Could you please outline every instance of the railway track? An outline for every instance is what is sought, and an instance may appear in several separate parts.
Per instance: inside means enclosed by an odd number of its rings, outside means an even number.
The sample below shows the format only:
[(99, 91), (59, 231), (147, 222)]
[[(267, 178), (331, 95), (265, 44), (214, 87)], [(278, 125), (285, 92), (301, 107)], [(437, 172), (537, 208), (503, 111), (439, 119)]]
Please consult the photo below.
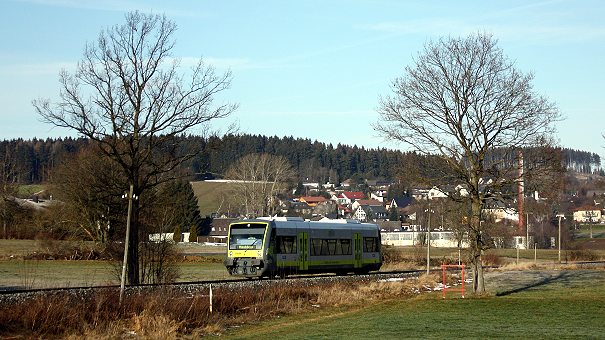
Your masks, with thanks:
[[(161, 289), (169, 291), (176, 291), (190, 295), (207, 293), (209, 287), (234, 289), (241, 288), (256, 288), (260, 289), (274, 285), (305, 285), (312, 286), (318, 284), (346, 282), (354, 283), (375, 281), (399, 278), (412, 278), (420, 276), (426, 270), (408, 270), (404, 271), (385, 271), (371, 272), (367, 274), (353, 275), (318, 274), (312, 275), (294, 275), (283, 278), (268, 278), (254, 279), (240, 278), (217, 280), (181, 282), (166, 284), (146, 284), (125, 287), (125, 295), (142, 293)], [(0, 290), (0, 306), (6, 303), (29, 299), (46, 295), (73, 294), (83, 297), (102, 291), (114, 291), (119, 294), (120, 285), (101, 286), (33, 289), (10, 289)], [(579, 261), (562, 264), (566, 265), (574, 265), (581, 269), (600, 268), (605, 268), (605, 261)], [(441, 272), (441, 269), (433, 269), (432, 272)]]
[[(214, 289), (219, 288), (235, 289), (240, 288), (256, 288), (260, 289), (276, 285), (306, 285), (311, 286), (319, 284), (346, 282), (356, 283), (361, 282), (369, 282), (397, 278), (408, 278), (417, 277), (426, 271), (423, 270), (410, 270), (406, 271), (373, 272), (360, 275), (333, 275), (329, 274), (307, 275), (295, 275), (284, 278), (240, 279), (215, 280), (186, 282), (181, 282), (166, 284), (149, 284), (130, 286), (125, 287), (125, 295), (136, 294), (158, 290), (175, 291), (187, 295), (206, 294), (211, 285)], [(47, 296), (67, 294), (72, 294), (84, 298), (97, 292), (114, 291), (119, 294), (120, 285), (59, 288), (29, 289), (13, 289), (0, 291), (0, 305), (22, 301), (42, 296)]]

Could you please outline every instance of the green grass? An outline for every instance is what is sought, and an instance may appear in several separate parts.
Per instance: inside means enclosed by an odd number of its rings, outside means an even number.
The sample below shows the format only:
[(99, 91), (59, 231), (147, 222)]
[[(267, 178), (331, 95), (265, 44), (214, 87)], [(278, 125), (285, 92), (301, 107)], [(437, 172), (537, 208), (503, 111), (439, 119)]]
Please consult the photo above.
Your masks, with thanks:
[(36, 184), (32, 184), (30, 185), (22, 185), (18, 187), (17, 194), (18, 197), (28, 197), (35, 193), (39, 192), (48, 188), (44, 185)]
[[(0, 260), (0, 289), (9, 287), (42, 288), (93, 286), (119, 284), (119, 273), (120, 263), (105, 261), (75, 261), (53, 260)], [(222, 263), (187, 262), (177, 263), (180, 274), (178, 282), (223, 279), (230, 277)]]
[[(437, 259), (445, 257), (454, 259), (458, 258), (458, 248), (433, 248), (431, 250), (431, 259)], [(395, 250), (409, 258), (422, 257), (426, 257), (426, 247), (395, 247)], [(537, 249), (536, 255), (538, 262), (554, 262), (558, 260), (558, 249)], [(485, 254), (491, 254), (512, 260), (516, 259), (517, 255), (517, 249), (490, 249), (485, 252)], [(519, 258), (528, 261), (533, 261), (534, 257), (534, 249), (519, 249)], [(592, 250), (599, 256), (605, 259), (605, 250)], [(467, 257), (468, 250), (462, 248), (461, 255), (463, 260)], [(562, 253), (562, 259), (565, 259), (567, 253), (571, 251), (563, 248)]]
[[(591, 226), (587, 224), (583, 224), (581, 225), (580, 225), (579, 229), (575, 231), (576, 238), (590, 238), (590, 234)], [(605, 238), (605, 225), (599, 224), (595, 224), (593, 225), (592, 226), (592, 234), (593, 238)]]
[(225, 267), (222, 263), (204, 263), (190, 262), (188, 263), (180, 263), (178, 264), (181, 275), (177, 281), (185, 282), (188, 281), (195, 281), (212, 280), (227, 279), (232, 278), (228, 273)]
[(198, 205), (202, 216), (210, 215), (220, 210), (221, 212), (229, 210), (229, 206), (235, 207), (233, 200), (229, 200), (230, 195), (227, 194), (232, 184), (211, 182), (197, 181), (199, 182), (192, 182), (192, 188), (198, 200)]
[(360, 306), (320, 311), (308, 314), (276, 318), (258, 325), (246, 326), (228, 334), (227, 338), (247, 339), (255, 338), (304, 339), (367, 339), (371, 338), (388, 339), (413, 338), (553, 338), (561, 339), (602, 338), (605, 333), (603, 318), (605, 314), (605, 272), (581, 272), (570, 273), (519, 287), (518, 291), (502, 296), (442, 300), (440, 293), (432, 293), (408, 300), (391, 301), (370, 306)]
[[(32, 240), (1, 240), (0, 241), (0, 288), (13, 287), (41, 288), (85, 286), (93, 286), (109, 284), (120, 284), (115, 268), (120, 266), (119, 262), (99, 261), (34, 260), (23, 260), (24, 256), (45, 251), (43, 242)], [(184, 256), (183, 261), (177, 263), (181, 275), (176, 281), (198, 281), (230, 278), (222, 263), (226, 247), (214, 247), (197, 244), (188, 244), (186, 245), (177, 245), (177, 251)], [(82, 242), (83, 247), (94, 247), (94, 242)]]
[(0, 239), (0, 258), (4, 258), (12, 256), (22, 256), (27, 255), (40, 250), (37, 241), (33, 240)]
[(65, 287), (88, 286), (111, 284), (119, 283), (115, 276), (111, 263), (104, 261), (73, 261), (53, 260), (49, 261), (43, 260), (2, 260), (0, 263), (0, 287), (43, 288)]

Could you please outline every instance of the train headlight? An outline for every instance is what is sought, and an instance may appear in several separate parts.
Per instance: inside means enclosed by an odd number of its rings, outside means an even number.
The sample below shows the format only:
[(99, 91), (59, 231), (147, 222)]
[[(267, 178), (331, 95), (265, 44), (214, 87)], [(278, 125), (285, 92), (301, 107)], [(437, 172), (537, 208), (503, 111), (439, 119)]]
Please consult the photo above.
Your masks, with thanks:
[(233, 257), (233, 253), (231, 250), (229, 253), (229, 257)]
[(257, 252), (257, 257), (262, 257), (262, 252), (260, 251)]

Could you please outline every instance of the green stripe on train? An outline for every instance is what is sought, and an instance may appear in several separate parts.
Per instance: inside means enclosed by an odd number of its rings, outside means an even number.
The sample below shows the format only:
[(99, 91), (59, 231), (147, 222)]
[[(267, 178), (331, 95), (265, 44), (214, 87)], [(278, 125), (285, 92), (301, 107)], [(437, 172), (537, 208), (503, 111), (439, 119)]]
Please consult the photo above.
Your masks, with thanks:
[[(308, 262), (310, 266), (338, 265), (349, 265), (354, 266), (354, 258), (349, 260), (333, 260), (311, 261)], [(298, 261), (277, 261), (277, 267), (293, 267), (298, 266)], [(380, 262), (379, 259), (363, 259), (361, 264), (375, 264)]]

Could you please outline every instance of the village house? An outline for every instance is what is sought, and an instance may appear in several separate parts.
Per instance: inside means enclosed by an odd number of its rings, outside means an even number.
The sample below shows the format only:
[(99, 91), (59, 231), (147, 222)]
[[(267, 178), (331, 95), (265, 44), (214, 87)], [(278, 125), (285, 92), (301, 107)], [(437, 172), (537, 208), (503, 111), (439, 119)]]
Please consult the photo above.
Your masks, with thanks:
[(308, 206), (313, 207), (318, 206), (316, 205), (321, 204), (327, 202), (327, 198), (320, 196), (304, 196), (299, 198), (299, 202), (306, 203)]
[(359, 199), (352, 203), (351, 208), (354, 212), (359, 206), (363, 205), (374, 206), (383, 206), (382, 202), (378, 201), (379, 200), (367, 199)]
[(357, 200), (366, 198), (364, 193), (362, 192), (355, 192), (345, 191), (340, 194), (337, 198), (338, 202), (338, 204), (343, 205), (351, 205)]
[(386, 200), (387, 194), (387, 190), (378, 190), (370, 193), (370, 199), (376, 200), (381, 202), (382, 204)]
[(573, 216), (573, 221), (581, 223), (602, 223), (603, 219), (602, 211), (599, 206), (584, 206), (579, 208), (574, 209)]
[(492, 217), (496, 223), (503, 221), (501, 220), (519, 221), (519, 215), (516, 209), (506, 206), (503, 202), (496, 200), (491, 200), (486, 203), (486, 206), (483, 210), (484, 213)]
[(362, 222), (370, 221), (374, 221), (385, 220), (388, 218), (388, 213), (385, 208), (381, 205), (377, 206), (364, 205), (360, 205), (356, 210), (354, 210), (353, 218)]

